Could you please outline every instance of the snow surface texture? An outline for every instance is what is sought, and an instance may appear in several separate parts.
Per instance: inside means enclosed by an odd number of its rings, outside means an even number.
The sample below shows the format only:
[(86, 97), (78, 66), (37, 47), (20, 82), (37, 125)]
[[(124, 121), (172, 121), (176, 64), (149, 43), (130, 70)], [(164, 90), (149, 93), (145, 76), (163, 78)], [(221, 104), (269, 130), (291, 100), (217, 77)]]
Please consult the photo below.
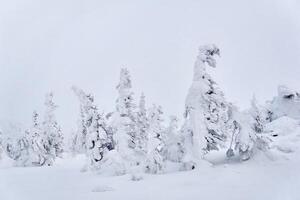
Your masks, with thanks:
[[(240, 164), (233, 164), (219, 163), (212, 166), (205, 166), (193, 171), (159, 175), (142, 175), (144, 179), (137, 181), (133, 180), (131, 175), (112, 177), (103, 176), (88, 172), (81, 174), (80, 169), (85, 161), (83, 156), (78, 156), (74, 158), (66, 158), (62, 160), (57, 160), (55, 166), (42, 168), (9, 168), (1, 166), (0, 175), (0, 194), (2, 200), (65, 200), (69, 199), (74, 200), (80, 200), (84, 199), (93, 200), (103, 199), (110, 200), (126, 199), (137, 200), (146, 199), (164, 200), (168, 199), (177, 200), (187, 199), (192, 200), (206, 199), (215, 200), (223, 199), (238, 200), (264, 200), (268, 199), (277, 200), (296, 200), (300, 198), (299, 190), (300, 180), (299, 168), (300, 160), (299, 158), (300, 152), (298, 151), (287, 156), (288, 162), (281, 159), (275, 161), (271, 161), (263, 155), (257, 156), (255, 160), (251, 160), (246, 163)], [(213, 155), (211, 159), (215, 159), (214, 162), (220, 162), (219, 155)]]

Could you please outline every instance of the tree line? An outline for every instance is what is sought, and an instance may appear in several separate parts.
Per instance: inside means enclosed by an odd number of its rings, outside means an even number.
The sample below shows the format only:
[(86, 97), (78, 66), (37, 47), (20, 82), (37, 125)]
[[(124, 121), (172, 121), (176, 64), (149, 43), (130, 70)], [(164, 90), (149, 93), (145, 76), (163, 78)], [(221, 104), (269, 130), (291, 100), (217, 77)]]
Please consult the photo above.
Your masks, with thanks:
[[(234, 158), (245, 161), (251, 158), (258, 151), (267, 151), (273, 137), (263, 131), (266, 124), (277, 118), (270, 106), (260, 106), (254, 97), (251, 102), (251, 108), (246, 111), (239, 111), (236, 106), (226, 100), (224, 95), (207, 71), (207, 67), (216, 67), (216, 56), (221, 55), (218, 47), (212, 44), (201, 46), (194, 65), (194, 73), (193, 80), (186, 99), (183, 124), (179, 124), (177, 116), (171, 116), (168, 125), (164, 123), (162, 107), (154, 104), (148, 108), (145, 95), (141, 94), (138, 103), (135, 101), (130, 73), (125, 67), (121, 69), (119, 82), (117, 86), (118, 96), (115, 111), (108, 113), (102, 113), (95, 101), (94, 96), (77, 87), (71, 87), (78, 100), (79, 104), (78, 122), (76, 131), (72, 133), (71, 145), (64, 144), (64, 138), (59, 124), (56, 119), (55, 114), (57, 107), (53, 100), (53, 93), (46, 94), (45, 104), (46, 110), (42, 120), (37, 112), (33, 112), (32, 124), (30, 128), (26, 130), (21, 138), (15, 139), (4, 137), (2, 132), (0, 139), (1, 152), (9, 156), (19, 166), (49, 166), (53, 165), (57, 157), (62, 157), (64, 151), (70, 151), (74, 154), (85, 154), (88, 159), (87, 166), (90, 170), (111, 171), (115, 174), (124, 174), (134, 171), (145, 172), (154, 174), (167, 172), (171, 170), (192, 170), (199, 166), (199, 162), (204, 159), (206, 154), (212, 151), (224, 151), (224, 155), (229, 159)], [(291, 96), (285, 95), (284, 98), (291, 100)]]

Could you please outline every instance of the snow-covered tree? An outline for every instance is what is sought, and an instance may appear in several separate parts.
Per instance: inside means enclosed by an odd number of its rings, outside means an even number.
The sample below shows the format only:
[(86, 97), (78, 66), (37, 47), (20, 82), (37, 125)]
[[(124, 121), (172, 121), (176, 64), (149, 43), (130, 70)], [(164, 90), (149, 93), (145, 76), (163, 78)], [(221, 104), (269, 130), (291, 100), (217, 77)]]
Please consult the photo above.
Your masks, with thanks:
[(101, 167), (100, 163), (108, 150), (108, 138), (107, 133), (105, 129), (105, 122), (103, 116), (104, 115), (99, 114), (98, 110), (96, 106), (91, 106), (87, 114), (87, 139), (86, 137), (87, 152), (90, 158), (91, 164), (92, 167), (97, 168)]
[(231, 143), (229, 149), (226, 154), (228, 158), (233, 157), (235, 154), (236, 151), (241, 160), (245, 161), (246, 160), (250, 159), (253, 153), (253, 151), (255, 143), (255, 132), (252, 126), (251, 120), (252, 116), (247, 112), (241, 112), (233, 105), (230, 107), (231, 117), (232, 124), (231, 122), (229, 129), (231, 133)]
[(44, 143), (46, 150), (49, 154), (54, 154), (52, 155), (55, 159), (55, 157), (60, 157), (63, 152), (63, 137), (60, 126), (59, 125), (57, 121), (55, 116), (55, 112), (58, 106), (54, 103), (53, 98), (53, 94), (52, 92), (48, 94), (47, 93), (45, 102), (46, 112), (45, 111), (43, 126), (44, 136), (45, 143)]
[(40, 123), (38, 113), (34, 111), (33, 114), (33, 122), (32, 127), (28, 130), (26, 132), (25, 136), (29, 143), (29, 156), (31, 157), (31, 161), (33, 165), (40, 165), (38, 166), (47, 165), (52, 165), (55, 159), (55, 154), (54, 156), (55, 148), (51, 147), (47, 133), (44, 129), (44, 127), (42, 123)]
[[(136, 129), (135, 124), (136, 118), (134, 110), (135, 110), (136, 106), (133, 101), (133, 92), (131, 91), (132, 87), (131, 78), (129, 72), (126, 68), (122, 68), (120, 74), (120, 81), (117, 87), (118, 93), (119, 95), (117, 101), (117, 111), (120, 117), (123, 118), (123, 123), (121, 122), (120, 126), (125, 126), (119, 129), (124, 129), (126, 135), (130, 137), (128, 139), (123, 141), (124, 142), (128, 144), (124, 144), (124, 146), (128, 146), (133, 149), (135, 148), (137, 139), (136, 136)], [(120, 144), (120, 139), (119, 142)]]
[(165, 133), (163, 136), (163, 140), (165, 144), (165, 148), (163, 154), (165, 159), (174, 162), (180, 162), (183, 160), (184, 154), (185, 153), (183, 139), (179, 133), (178, 126), (178, 118), (175, 116), (170, 116), (170, 121), (168, 127), (166, 128)]
[(87, 110), (86, 106), (87, 102), (92, 101), (94, 100), (89, 98), (91, 98), (91, 95), (86, 94), (84, 91), (74, 86), (73, 85), (72, 89), (74, 93), (78, 98), (80, 103), (80, 113), (79, 118), (77, 124), (77, 129), (72, 136), (72, 148), (74, 151), (74, 153), (86, 153), (87, 150), (86, 145), (86, 137), (87, 133), (86, 120), (86, 116)]
[[(28, 141), (29, 145), (28, 154), (29, 152), (30, 161), (32, 165), (41, 166), (46, 165), (50, 166), (54, 163), (56, 156), (56, 151), (54, 146), (52, 142), (52, 136), (49, 135), (51, 130), (50, 127), (45, 126), (45, 122), (41, 123), (40, 124), (38, 112), (34, 112), (33, 115), (33, 122), (32, 127), (28, 130), (26, 131), (25, 136), (26, 140)], [(45, 116), (45, 121), (47, 118), (45, 114)]]
[(164, 129), (162, 125), (162, 120), (163, 122), (162, 116), (163, 112), (161, 107), (159, 106), (153, 105), (153, 106), (149, 111), (149, 127), (147, 131), (148, 139), (147, 149), (146, 172), (149, 173), (162, 173), (164, 170), (165, 166), (163, 155), (163, 149), (165, 149), (165, 145), (163, 141), (163, 135)]
[(138, 139), (137, 138), (136, 118), (136, 114), (135, 110), (136, 106), (133, 101), (133, 92), (131, 91), (132, 87), (129, 71), (127, 69), (123, 68), (120, 73), (120, 80), (118, 86), (117, 85), (118, 94), (116, 110), (112, 117), (112, 126), (114, 129), (114, 134), (113, 139), (115, 143), (115, 147), (121, 156), (128, 165), (135, 165), (139, 163), (136, 159), (135, 151)]
[[(230, 109), (231, 114), (230, 121), (232, 121), (228, 130), (232, 133), (230, 146), (226, 154), (228, 158), (233, 157), (236, 153), (242, 161), (249, 160), (258, 150), (263, 151), (267, 150), (269, 147), (269, 143), (270, 141), (267, 135), (262, 131), (265, 129), (260, 127), (264, 127), (263, 120), (262, 122), (263, 117), (262, 113), (257, 112), (264, 109), (259, 109), (254, 99), (252, 102), (252, 107), (249, 111), (245, 111), (241, 112), (235, 106), (231, 106)], [(259, 123), (263, 126), (258, 126)], [(259, 121), (256, 119), (260, 119)]]
[(186, 133), (184, 134), (190, 135), (193, 148), (192, 148), (194, 156), (199, 157), (204, 153), (211, 150), (217, 150), (223, 145), (227, 138), (228, 134), (226, 129), (229, 116), (228, 113), (228, 104), (225, 99), (223, 94), (219, 89), (208, 73), (205, 66), (209, 66), (215, 68), (216, 64), (215, 55), (219, 55), (220, 51), (215, 45), (206, 45), (199, 48), (199, 53), (194, 66), (194, 73), (193, 82), (186, 99), (185, 113), (186, 121), (183, 129)]
[(145, 96), (142, 92), (142, 94), (140, 98), (138, 110), (136, 116), (136, 138), (136, 150), (142, 154), (145, 154), (147, 151), (147, 131), (149, 124), (147, 116), (147, 112), (145, 100)]
[(23, 137), (18, 140), (17, 141), (17, 148), (18, 156), (14, 159), (17, 161), (17, 165), (20, 166), (31, 166), (33, 165), (32, 160), (31, 148), (28, 140), (26, 137)]
[(16, 160), (16, 157), (17, 159), (19, 153), (16, 147), (16, 143), (15, 141), (17, 140), (13, 140), (10, 138), (6, 138), (5, 144), (4, 145), (6, 154), (7, 152), (8, 157), (14, 160)]

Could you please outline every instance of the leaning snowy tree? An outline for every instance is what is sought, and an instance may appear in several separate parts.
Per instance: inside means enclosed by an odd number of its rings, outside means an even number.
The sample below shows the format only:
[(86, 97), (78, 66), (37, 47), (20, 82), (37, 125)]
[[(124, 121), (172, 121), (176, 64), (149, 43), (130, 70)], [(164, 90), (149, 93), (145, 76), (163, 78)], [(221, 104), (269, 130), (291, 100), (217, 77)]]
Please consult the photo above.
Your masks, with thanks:
[(108, 129), (103, 114), (100, 114), (98, 109), (94, 102), (94, 97), (89, 94), (85, 94), (80, 88), (73, 87), (73, 90), (80, 100), (81, 106), (80, 105), (81, 111), (81, 116), (82, 118), (79, 124), (79, 131), (85, 130), (83, 132), (79, 132), (77, 136), (81, 138), (79, 141), (82, 148), (85, 148), (86, 153), (89, 158), (89, 164), (92, 169), (97, 169), (101, 167), (101, 162), (105, 156), (105, 155), (110, 149), (111, 145), (108, 136)]
[(228, 136), (226, 123), (228, 122), (228, 104), (224, 98), (224, 94), (220, 91), (215, 82), (207, 72), (206, 69), (207, 66), (214, 68), (216, 67), (216, 63), (215, 56), (220, 54), (220, 49), (213, 45), (209, 45), (201, 46), (194, 66), (194, 74), (192, 86), (190, 88), (186, 99), (185, 114), (186, 121), (183, 129), (191, 138), (193, 155), (199, 158), (205, 153), (212, 150), (217, 150), (223, 146)]
[(159, 106), (153, 105), (153, 106), (149, 111), (149, 126), (147, 130), (148, 140), (147, 148), (146, 171), (148, 173), (152, 173), (154, 174), (163, 172), (165, 167), (164, 164), (163, 150), (165, 149), (165, 144), (163, 141), (164, 127), (163, 129), (162, 122), (163, 121), (162, 116), (163, 112), (161, 107)]

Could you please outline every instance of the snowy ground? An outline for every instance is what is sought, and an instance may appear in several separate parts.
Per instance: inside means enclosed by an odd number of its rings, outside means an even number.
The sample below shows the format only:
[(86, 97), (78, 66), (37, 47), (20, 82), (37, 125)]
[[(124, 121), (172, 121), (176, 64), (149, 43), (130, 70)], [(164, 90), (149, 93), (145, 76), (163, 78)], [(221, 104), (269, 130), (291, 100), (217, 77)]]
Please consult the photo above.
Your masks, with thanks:
[(123, 199), (138, 200), (144, 199), (167, 200), (165, 199), (179, 200), (183, 199), (196, 200), (206, 199), (215, 200), (219, 199), (242, 200), (267, 200), (265, 199), (279, 200), (300, 199), (300, 174), (299, 170), (300, 158), (298, 153), (292, 153), (283, 158), (277, 159), (272, 161), (264, 156), (259, 156), (255, 159), (244, 163), (224, 163), (221, 159), (215, 160), (216, 164), (212, 166), (208, 165), (194, 171), (160, 175), (142, 175), (143, 179), (139, 181), (132, 181), (131, 175), (115, 177), (106, 177), (89, 172), (81, 172), (84, 161), (83, 157), (60, 159), (54, 167), (24, 168), (6, 167), (2, 165), (0, 171), (0, 200), (66, 200), (70, 199), (75, 200)]

